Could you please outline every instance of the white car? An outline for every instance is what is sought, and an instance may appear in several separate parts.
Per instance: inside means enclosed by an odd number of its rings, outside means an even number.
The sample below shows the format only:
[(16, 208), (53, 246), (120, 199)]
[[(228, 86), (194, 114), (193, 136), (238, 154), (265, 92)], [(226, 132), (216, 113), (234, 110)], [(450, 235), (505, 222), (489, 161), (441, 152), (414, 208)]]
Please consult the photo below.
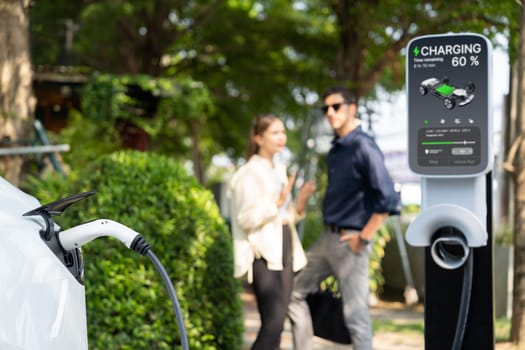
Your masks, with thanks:
[(46, 244), (46, 240), (41, 237), (52, 224), (55, 231), (60, 227), (40, 216), (23, 216), (26, 213), (42, 206), (37, 199), (25, 193), (0, 177), (0, 225), (2, 229), (0, 236), (0, 290), (0, 349), (5, 350), (34, 349), (51, 350), (88, 349), (87, 325), (84, 286), (64, 263), (57, 247)]

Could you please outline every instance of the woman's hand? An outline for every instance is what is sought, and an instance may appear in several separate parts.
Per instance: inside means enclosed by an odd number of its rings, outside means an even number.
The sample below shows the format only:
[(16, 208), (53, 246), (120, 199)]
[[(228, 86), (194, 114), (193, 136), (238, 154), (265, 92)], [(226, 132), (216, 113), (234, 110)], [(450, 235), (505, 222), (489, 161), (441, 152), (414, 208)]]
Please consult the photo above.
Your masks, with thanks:
[(316, 190), (316, 186), (314, 180), (308, 180), (301, 188), (297, 196), (296, 209), (298, 214), (302, 214), (304, 211), (306, 207), (306, 205), (310, 197), (314, 194)]
[(284, 186), (282, 190), (279, 198), (277, 202), (277, 206), (279, 207), (283, 205), (290, 194), (293, 188), (293, 186), (295, 182), (296, 177), (296, 173), (292, 173), (288, 179), (288, 183)]

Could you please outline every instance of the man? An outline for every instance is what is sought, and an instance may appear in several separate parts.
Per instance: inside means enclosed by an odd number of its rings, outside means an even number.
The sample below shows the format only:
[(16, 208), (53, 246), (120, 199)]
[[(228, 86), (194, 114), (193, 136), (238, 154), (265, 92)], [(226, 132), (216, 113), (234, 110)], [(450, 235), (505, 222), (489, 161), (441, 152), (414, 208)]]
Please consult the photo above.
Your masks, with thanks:
[(372, 329), (368, 306), (369, 282), (368, 278), (369, 258), (373, 236), (391, 212), (395, 212), (398, 200), (392, 181), (385, 167), (382, 153), (372, 138), (363, 132), (356, 117), (356, 100), (348, 89), (334, 86), (323, 94), (324, 105), (322, 109), (335, 134), (327, 159), (328, 182), (322, 208), (325, 227), (324, 231), (307, 254), (308, 264), (296, 277), (289, 310), (296, 350), (312, 350), (313, 330), (308, 306), (305, 299), (309, 293), (318, 290), (320, 282), (331, 275), (336, 276), (343, 301), (345, 324), (351, 335), (353, 350), (372, 350)]

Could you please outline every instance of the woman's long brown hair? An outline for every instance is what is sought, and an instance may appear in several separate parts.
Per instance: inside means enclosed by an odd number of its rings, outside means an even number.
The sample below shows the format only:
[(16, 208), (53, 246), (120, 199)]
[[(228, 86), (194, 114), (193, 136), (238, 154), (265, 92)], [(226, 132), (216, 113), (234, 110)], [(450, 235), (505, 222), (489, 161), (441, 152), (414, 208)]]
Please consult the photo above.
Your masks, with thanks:
[(250, 137), (247, 151), (246, 156), (246, 162), (255, 154), (259, 153), (259, 145), (255, 141), (255, 135), (262, 135), (275, 120), (279, 120), (279, 118), (272, 114), (266, 114), (264, 115), (259, 115), (253, 120), (252, 125), (250, 131)]

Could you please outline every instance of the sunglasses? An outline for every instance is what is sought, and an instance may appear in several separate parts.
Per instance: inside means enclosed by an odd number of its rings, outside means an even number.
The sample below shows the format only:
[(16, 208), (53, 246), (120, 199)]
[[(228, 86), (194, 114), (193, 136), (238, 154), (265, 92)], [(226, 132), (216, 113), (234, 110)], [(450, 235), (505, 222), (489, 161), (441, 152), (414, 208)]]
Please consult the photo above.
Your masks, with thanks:
[(332, 107), (336, 113), (339, 110), (342, 105), (347, 104), (346, 102), (339, 102), (341, 103), (336, 103), (329, 105), (323, 105), (321, 108), (322, 112), (325, 114), (327, 113), (330, 107)]

